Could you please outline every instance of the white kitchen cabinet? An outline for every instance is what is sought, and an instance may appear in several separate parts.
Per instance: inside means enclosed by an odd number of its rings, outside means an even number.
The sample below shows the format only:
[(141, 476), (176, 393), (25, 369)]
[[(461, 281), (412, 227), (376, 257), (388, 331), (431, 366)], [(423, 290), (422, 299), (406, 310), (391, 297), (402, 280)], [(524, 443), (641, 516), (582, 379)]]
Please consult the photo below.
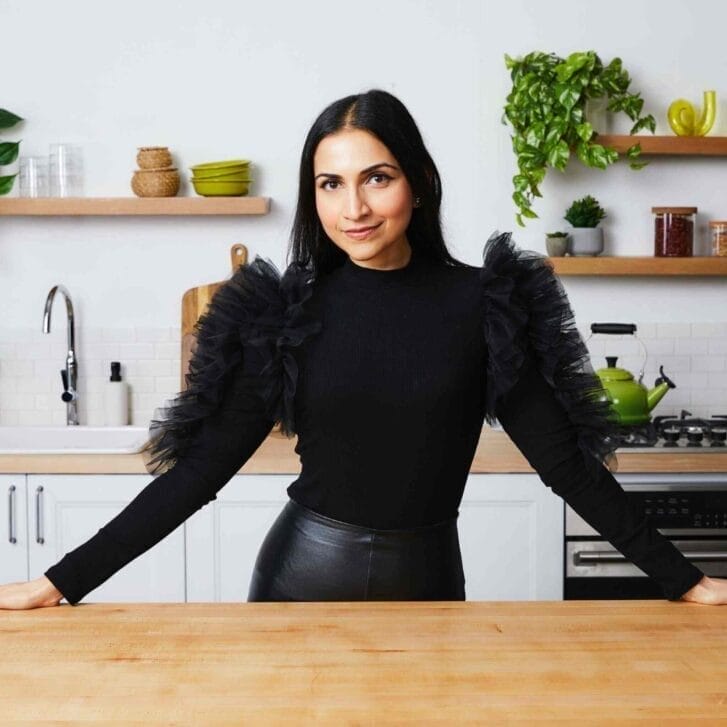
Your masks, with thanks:
[[(519, 474), (470, 474), (460, 510), (459, 528), (468, 600), (562, 600), (563, 568), (563, 502), (542, 483), (537, 475)], [(187, 592), (189, 601), (206, 602), (245, 602), (256, 556), (264, 537), (287, 500), (286, 488), (296, 478), (292, 475), (237, 475), (218, 494), (217, 499), (187, 520)]]
[(275, 474), (235, 475), (217, 494), (217, 498), (189, 518), (186, 523), (187, 542), (187, 600), (191, 602), (242, 602), (246, 601), (255, 559), (264, 537), (288, 499), (286, 489), (296, 478), (295, 474), (276, 475)]
[[(34, 580), (65, 554), (95, 535), (98, 530), (121, 511), (153, 479), (146, 475), (35, 475), (27, 475), (28, 525), (27, 529), (28, 577)], [(152, 548), (127, 565), (82, 599), (81, 603), (106, 602), (185, 602), (184, 527), (180, 526)]]
[(563, 592), (563, 558), (564, 512), (563, 500), (544, 485), (537, 474), (470, 474), (460, 509), (459, 526), (460, 540), (466, 580), (465, 587), (467, 600), (561, 600)]
[(26, 486), (26, 475), (0, 475), (0, 532), (2, 536), (0, 543), (0, 583), (8, 583), (28, 580), (28, 528)]

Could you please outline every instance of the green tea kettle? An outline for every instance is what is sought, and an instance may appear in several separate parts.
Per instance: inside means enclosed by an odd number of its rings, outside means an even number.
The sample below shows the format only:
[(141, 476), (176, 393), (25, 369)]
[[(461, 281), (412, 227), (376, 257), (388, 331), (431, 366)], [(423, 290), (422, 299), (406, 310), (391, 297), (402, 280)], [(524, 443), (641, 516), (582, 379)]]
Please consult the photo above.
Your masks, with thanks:
[[(638, 382), (628, 370), (616, 366), (617, 356), (606, 356), (607, 367), (595, 370), (605, 391), (603, 399), (607, 398), (621, 425), (638, 425), (650, 422), (650, 412), (670, 389), (677, 387), (664, 373), (663, 366), (658, 367), (660, 375), (656, 380), (653, 389), (647, 389), (642, 383), (647, 355), (645, 345), (635, 336), (643, 348), (644, 360)], [(591, 325), (591, 334), (600, 333), (622, 335), (636, 333), (636, 324), (595, 323)]]

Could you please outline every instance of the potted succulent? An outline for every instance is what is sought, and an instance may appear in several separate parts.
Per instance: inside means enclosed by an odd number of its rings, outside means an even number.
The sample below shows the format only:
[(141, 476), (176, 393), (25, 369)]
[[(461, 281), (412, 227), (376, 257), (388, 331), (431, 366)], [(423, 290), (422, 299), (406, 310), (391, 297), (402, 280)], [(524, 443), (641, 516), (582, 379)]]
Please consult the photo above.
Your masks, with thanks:
[(594, 197), (589, 195), (574, 201), (567, 210), (564, 217), (573, 227), (570, 233), (570, 242), (568, 246), (568, 251), (571, 255), (582, 256), (595, 256), (603, 252), (604, 247), (603, 230), (598, 225), (600, 221), (606, 217), (606, 213)]
[(554, 257), (564, 256), (568, 249), (569, 234), (567, 232), (559, 231), (546, 233), (546, 249), (549, 256)]
[[(20, 142), (0, 142), (0, 196), (8, 194), (11, 190), (17, 174), (17, 163), (19, 146)], [(4, 109), (0, 109), (0, 129), (10, 128), (24, 119)]]
[[(518, 172), (513, 178), (514, 191), (512, 197), (517, 209), (516, 222), (524, 227), (524, 218), (533, 219), (539, 217), (532, 209), (533, 198), (542, 196), (539, 189), (549, 166), (564, 172), (572, 153), (587, 167), (605, 169), (620, 158), (615, 149), (598, 144), (597, 134), (587, 116), (586, 104), (594, 99), (608, 99), (607, 109), (613, 113), (624, 112), (634, 123), (629, 133), (635, 134), (643, 128), (655, 132), (655, 121), (652, 115), (642, 116), (643, 100), (638, 93), (629, 93), (630, 78), (618, 57), (605, 66), (594, 51), (572, 53), (564, 59), (552, 53), (532, 52), (521, 58), (505, 57), (506, 66), (511, 71), (512, 87), (505, 104), (502, 122), (512, 126), (512, 146), (517, 158)], [(640, 145), (634, 144), (625, 152), (632, 169), (642, 168), (646, 163), (637, 160), (640, 154)]]

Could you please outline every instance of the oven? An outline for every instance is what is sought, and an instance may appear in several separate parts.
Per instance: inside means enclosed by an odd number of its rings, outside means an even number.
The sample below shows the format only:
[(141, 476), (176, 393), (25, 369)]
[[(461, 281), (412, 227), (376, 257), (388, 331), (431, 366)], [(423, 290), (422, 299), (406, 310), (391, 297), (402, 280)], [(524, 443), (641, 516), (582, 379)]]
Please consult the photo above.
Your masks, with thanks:
[[(694, 564), (710, 577), (727, 578), (727, 473), (694, 473), (658, 474), (614, 473), (633, 505)], [(626, 558), (565, 503), (564, 584), (564, 600), (593, 599), (663, 599), (664, 595), (659, 585)]]

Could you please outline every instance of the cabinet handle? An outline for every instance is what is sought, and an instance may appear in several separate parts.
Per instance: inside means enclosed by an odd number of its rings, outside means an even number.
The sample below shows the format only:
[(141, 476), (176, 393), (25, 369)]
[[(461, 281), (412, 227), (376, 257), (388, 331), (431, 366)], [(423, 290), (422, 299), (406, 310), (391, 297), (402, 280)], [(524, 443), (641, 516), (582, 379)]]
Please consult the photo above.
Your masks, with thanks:
[[(573, 558), (574, 565), (586, 565), (602, 563), (618, 563), (629, 562), (622, 554), (609, 551), (575, 551)], [(686, 551), (681, 551), (684, 556), (690, 560), (709, 562), (727, 562), (727, 552), (722, 550), (712, 551)]]
[(42, 501), (43, 486), (37, 486), (35, 498), (36, 500), (36, 542), (40, 544), (44, 544), (44, 538), (42, 534), (42, 515), (41, 511)]
[(14, 514), (15, 510), (15, 493), (16, 489), (15, 485), (10, 485), (8, 493), (8, 503), (9, 521), (8, 525), (9, 535), (9, 542), (12, 544), (17, 544), (17, 539), (15, 533), (15, 518)]

